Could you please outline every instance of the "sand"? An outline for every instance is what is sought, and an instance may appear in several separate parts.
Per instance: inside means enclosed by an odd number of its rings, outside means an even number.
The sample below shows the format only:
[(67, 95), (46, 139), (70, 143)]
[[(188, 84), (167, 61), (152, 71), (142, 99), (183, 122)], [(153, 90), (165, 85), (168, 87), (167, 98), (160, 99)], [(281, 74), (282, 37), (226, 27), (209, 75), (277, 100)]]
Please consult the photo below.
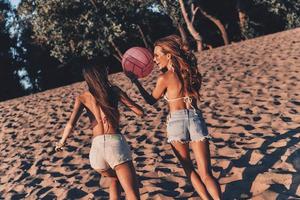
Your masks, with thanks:
[[(203, 75), (202, 99), (199, 105), (207, 122), (211, 136), (210, 147), (213, 174), (220, 184), (225, 199), (300, 199), (300, 95), (300, 28), (241, 42), (197, 54), (199, 61), (199, 68)], [(0, 103), (0, 199), (108, 199), (108, 189), (100, 185), (100, 175), (90, 167), (88, 157), (91, 140), (88, 117), (82, 116), (68, 139), (65, 151), (56, 153), (53, 148), (58, 139), (69, 116), (76, 96), (86, 89), (85, 83), (81, 82), (71, 85), (7, 101)], [(135, 101), (144, 106), (146, 117), (137, 117), (125, 107), (121, 106), (121, 129), (132, 149), (134, 162), (140, 183), (141, 199), (187, 199), (192, 200), (198, 199), (197, 194), (185, 176), (182, 167), (172, 152), (171, 147), (166, 141), (166, 117), (168, 110), (166, 102), (162, 100), (154, 107), (146, 105), (135, 88), (121, 72), (110, 77), (113, 82), (125, 90)], [(156, 69), (151, 75), (143, 79), (142, 83), (150, 91), (154, 86), (158, 73)]]

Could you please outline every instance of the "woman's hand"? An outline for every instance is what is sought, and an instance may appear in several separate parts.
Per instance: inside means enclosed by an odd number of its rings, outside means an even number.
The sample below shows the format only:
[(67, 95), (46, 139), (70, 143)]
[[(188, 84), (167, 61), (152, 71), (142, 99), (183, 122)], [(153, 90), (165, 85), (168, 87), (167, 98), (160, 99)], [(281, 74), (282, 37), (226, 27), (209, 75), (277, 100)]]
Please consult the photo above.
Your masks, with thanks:
[(64, 148), (63, 149), (64, 143), (58, 142), (57, 144), (56, 142), (55, 151), (62, 151)]
[(138, 81), (138, 78), (137, 77), (133, 72), (129, 71), (124, 71), (125, 75), (131, 80), (131, 82), (135, 83), (134, 82)]

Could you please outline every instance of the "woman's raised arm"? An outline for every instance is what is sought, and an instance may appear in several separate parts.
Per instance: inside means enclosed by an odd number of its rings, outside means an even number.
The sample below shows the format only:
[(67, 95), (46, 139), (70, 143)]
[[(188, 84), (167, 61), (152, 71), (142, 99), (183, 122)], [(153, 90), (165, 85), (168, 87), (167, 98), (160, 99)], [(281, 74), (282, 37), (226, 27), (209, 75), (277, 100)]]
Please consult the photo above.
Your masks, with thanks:
[(148, 104), (153, 105), (156, 103), (158, 99), (162, 96), (166, 89), (166, 83), (165, 83), (163, 75), (160, 75), (158, 78), (155, 89), (153, 90), (152, 94), (150, 94), (146, 91), (138, 80), (136, 76), (131, 72), (126, 72), (127, 77), (136, 85), (142, 96)]

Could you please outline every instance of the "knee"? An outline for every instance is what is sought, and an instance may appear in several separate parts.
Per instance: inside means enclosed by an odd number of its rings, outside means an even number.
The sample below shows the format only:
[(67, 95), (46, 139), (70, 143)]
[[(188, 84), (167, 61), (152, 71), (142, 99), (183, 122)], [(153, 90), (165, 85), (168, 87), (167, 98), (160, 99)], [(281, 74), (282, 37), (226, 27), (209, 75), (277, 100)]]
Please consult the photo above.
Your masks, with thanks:
[(212, 175), (208, 172), (204, 171), (206, 172), (199, 172), (200, 177), (203, 182), (205, 183), (213, 179)]
[(118, 186), (119, 182), (118, 178), (117, 177), (109, 176), (104, 176), (103, 178), (107, 180), (110, 187), (114, 187)]

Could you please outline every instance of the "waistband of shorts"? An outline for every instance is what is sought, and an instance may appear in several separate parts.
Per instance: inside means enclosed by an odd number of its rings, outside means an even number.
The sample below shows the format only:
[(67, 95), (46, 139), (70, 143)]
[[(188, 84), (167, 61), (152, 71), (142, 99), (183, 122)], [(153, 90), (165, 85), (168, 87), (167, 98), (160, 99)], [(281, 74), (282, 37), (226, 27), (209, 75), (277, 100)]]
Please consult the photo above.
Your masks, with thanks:
[(122, 140), (123, 139), (123, 135), (120, 133), (115, 133), (111, 134), (105, 134), (95, 135), (97, 136), (93, 137), (93, 141), (96, 140), (105, 141), (107, 140), (118, 139)]
[(191, 115), (197, 114), (201, 111), (197, 109), (179, 109), (181, 110), (176, 110), (169, 113), (169, 117), (174, 116), (179, 116), (192, 114)]

